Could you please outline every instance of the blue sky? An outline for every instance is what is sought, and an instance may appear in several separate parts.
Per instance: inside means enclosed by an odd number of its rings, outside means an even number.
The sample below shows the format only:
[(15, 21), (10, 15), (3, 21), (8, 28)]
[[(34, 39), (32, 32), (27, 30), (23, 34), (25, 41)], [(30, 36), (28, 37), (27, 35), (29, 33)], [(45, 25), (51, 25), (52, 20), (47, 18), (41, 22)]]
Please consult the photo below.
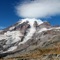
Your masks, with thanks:
[[(0, 29), (4, 29), (2, 28), (7, 27), (17, 22), (19, 19), (24, 18), (22, 17), (17, 16), (16, 12), (15, 14), (15, 6), (20, 2), (24, 2), (26, 0), (0, 0)], [(41, 18), (42, 20), (46, 20), (52, 24), (53, 25), (60, 25), (60, 14), (58, 15), (52, 16), (48, 18), (49, 17)]]

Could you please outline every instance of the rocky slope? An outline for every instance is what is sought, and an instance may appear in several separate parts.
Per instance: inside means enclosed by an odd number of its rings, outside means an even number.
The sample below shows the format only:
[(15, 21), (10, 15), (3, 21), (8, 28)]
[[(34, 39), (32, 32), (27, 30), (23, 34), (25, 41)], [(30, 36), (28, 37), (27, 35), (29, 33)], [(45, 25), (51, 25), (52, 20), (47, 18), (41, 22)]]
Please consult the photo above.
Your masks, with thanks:
[(23, 19), (19, 21), (15, 24), (1, 31), (0, 32), (0, 58), (3, 60), (15, 60), (13, 59), (18, 60), (59, 60), (60, 58), (60, 27), (58, 26), (53, 26), (55, 27), (51, 26), (48, 22), (42, 22), (42, 21), (38, 19), (33, 19), (35, 18), (31, 19), (30, 19), (26, 18), (28, 19)]

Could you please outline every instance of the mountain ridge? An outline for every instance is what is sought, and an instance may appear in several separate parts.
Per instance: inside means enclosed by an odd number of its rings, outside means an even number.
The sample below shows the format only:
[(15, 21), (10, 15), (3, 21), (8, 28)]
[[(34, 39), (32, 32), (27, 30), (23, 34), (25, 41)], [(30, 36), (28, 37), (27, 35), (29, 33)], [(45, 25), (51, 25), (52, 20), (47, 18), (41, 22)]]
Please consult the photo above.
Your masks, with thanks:
[[(17, 22), (17, 23), (13, 25), (8, 28), (7, 28), (0, 32), (0, 57), (3, 58), (7, 58), (5, 59), (9, 58), (18, 57), (20, 54), (20, 58), (21, 56), (27, 58), (27, 56), (31, 56), (28, 58), (34, 58), (32, 57), (37, 58), (39, 54), (39, 60), (41, 56), (40, 54), (42, 54), (42, 56), (45, 54), (49, 55), (50, 54), (54, 54), (54, 51), (57, 55), (59, 53), (55, 52), (55, 48), (56, 49), (58, 49), (56, 51), (59, 51), (60, 49), (58, 50), (60, 42), (60, 26), (58, 27), (54, 27), (49, 24), (51, 23), (46, 22), (42, 22), (41, 20), (33, 18), (34, 19), (30, 19), (26, 18), (27, 19), (22, 19), (22, 20)], [(41, 59), (42, 60), (44, 57)], [(48, 59), (47, 57), (46, 59)]]

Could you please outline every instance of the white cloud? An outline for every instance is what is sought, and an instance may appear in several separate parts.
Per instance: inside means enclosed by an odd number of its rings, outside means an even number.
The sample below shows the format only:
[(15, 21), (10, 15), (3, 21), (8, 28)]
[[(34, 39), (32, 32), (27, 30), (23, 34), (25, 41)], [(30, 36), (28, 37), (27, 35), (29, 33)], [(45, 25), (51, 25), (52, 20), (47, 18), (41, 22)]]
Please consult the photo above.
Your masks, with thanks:
[(49, 16), (53, 16), (59, 14), (60, 14), (60, 0), (35, 0), (33, 1), (25, 2), (21, 4), (20, 4), (17, 6), (16, 7), (17, 12), (18, 16), (25, 18), (40, 18)]

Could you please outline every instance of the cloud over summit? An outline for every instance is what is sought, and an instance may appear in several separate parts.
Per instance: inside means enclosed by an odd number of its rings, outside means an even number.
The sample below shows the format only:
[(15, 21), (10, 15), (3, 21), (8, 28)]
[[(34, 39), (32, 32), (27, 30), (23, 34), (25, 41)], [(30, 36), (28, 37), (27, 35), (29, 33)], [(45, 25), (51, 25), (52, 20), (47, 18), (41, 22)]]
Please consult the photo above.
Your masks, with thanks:
[(23, 3), (16, 6), (16, 9), (18, 16), (25, 18), (40, 18), (49, 16), (53, 16), (59, 14), (60, 14), (60, 0), (32, 0), (34, 1), (23, 2)]

